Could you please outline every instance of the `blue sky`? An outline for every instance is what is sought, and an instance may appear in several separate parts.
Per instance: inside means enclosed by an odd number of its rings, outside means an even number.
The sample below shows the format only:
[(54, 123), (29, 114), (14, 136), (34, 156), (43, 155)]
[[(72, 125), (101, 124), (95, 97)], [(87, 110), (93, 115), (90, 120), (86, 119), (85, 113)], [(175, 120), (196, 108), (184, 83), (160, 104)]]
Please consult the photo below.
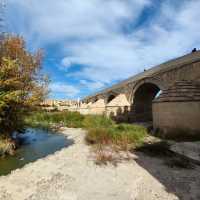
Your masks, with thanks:
[(27, 46), (30, 51), (34, 51), (41, 47), (45, 53), (43, 69), (50, 77), (51, 81), (50, 86), (51, 92), (48, 98), (63, 99), (77, 99), (93, 93), (138, 73), (155, 65), (190, 52), (195, 47), (200, 49), (200, 14), (199, 10), (200, 6), (200, 0), (56, 0), (7, 0), (7, 6), (5, 10), (5, 27), (6, 31), (23, 36), (27, 42)]

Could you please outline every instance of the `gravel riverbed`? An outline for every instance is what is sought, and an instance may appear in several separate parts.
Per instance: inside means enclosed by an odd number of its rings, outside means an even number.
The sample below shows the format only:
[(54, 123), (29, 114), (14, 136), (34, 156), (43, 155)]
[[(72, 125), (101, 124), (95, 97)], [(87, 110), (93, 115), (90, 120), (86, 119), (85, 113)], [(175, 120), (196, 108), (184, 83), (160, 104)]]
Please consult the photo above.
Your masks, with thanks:
[(96, 165), (91, 155), (90, 147), (84, 143), (84, 131), (80, 129), (63, 128), (62, 132), (70, 139), (74, 141), (72, 145), (44, 158), (40, 159), (33, 163), (28, 164), (22, 168), (14, 171), (9, 175), (0, 177), (0, 200), (158, 200), (176, 200), (180, 199), (187, 200), (200, 200), (200, 167), (196, 165), (194, 169), (183, 169), (171, 168), (165, 165), (161, 159), (149, 157), (141, 153), (132, 154), (132, 159), (119, 163), (116, 167), (111, 164), (104, 166), (100, 166)]

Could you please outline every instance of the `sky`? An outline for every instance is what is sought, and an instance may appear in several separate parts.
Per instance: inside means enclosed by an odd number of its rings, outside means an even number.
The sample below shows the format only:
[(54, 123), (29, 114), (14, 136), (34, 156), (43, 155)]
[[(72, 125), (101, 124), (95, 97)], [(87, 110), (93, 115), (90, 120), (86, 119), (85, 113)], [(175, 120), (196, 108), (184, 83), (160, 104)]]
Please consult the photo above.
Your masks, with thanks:
[(152, 67), (168, 60), (190, 53), (193, 48), (200, 49), (200, 25), (199, 21), (200, 17), (200, 0), (56, 0), (0, 0), (6, 2), (6, 7), (4, 12), (5, 26), (6, 32), (16, 34), (24, 37), (29, 51), (34, 52), (38, 49), (43, 49), (45, 53), (43, 64), (43, 71), (48, 74), (51, 80), (49, 87), (51, 91), (48, 98), (61, 99), (75, 99), (82, 98), (112, 85)]

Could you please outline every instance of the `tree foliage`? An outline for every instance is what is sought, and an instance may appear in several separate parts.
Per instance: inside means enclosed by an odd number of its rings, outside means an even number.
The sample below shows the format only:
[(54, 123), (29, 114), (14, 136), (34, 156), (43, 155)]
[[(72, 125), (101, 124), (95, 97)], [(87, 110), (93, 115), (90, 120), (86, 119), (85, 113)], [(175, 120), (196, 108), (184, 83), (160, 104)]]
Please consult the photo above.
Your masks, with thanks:
[(1, 41), (0, 46), (0, 132), (1, 136), (10, 137), (14, 131), (19, 131), (23, 128), (24, 124), (24, 119), (26, 115), (38, 105), (43, 100), (47, 93), (47, 88), (48, 80), (41, 72), (41, 68), (42, 54), (40, 50), (34, 54), (31, 53), (26, 50), (25, 43), (23, 39), (19, 37), (11, 36), (7, 36)]

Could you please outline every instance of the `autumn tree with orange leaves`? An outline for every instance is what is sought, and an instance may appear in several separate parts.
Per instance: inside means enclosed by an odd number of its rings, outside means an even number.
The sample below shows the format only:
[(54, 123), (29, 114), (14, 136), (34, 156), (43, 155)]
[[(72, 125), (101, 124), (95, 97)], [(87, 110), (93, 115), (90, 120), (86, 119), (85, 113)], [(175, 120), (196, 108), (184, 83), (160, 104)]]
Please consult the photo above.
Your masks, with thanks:
[(45, 75), (41, 73), (41, 68), (42, 54), (40, 50), (34, 54), (30, 53), (26, 49), (24, 40), (20, 37), (14, 36), (5, 36), (0, 42), (0, 137), (10, 138), (13, 132), (21, 131), (24, 127), (24, 120), (27, 115), (41, 103), (44, 99), (47, 94), (48, 90), (47, 91), (48, 80)]

